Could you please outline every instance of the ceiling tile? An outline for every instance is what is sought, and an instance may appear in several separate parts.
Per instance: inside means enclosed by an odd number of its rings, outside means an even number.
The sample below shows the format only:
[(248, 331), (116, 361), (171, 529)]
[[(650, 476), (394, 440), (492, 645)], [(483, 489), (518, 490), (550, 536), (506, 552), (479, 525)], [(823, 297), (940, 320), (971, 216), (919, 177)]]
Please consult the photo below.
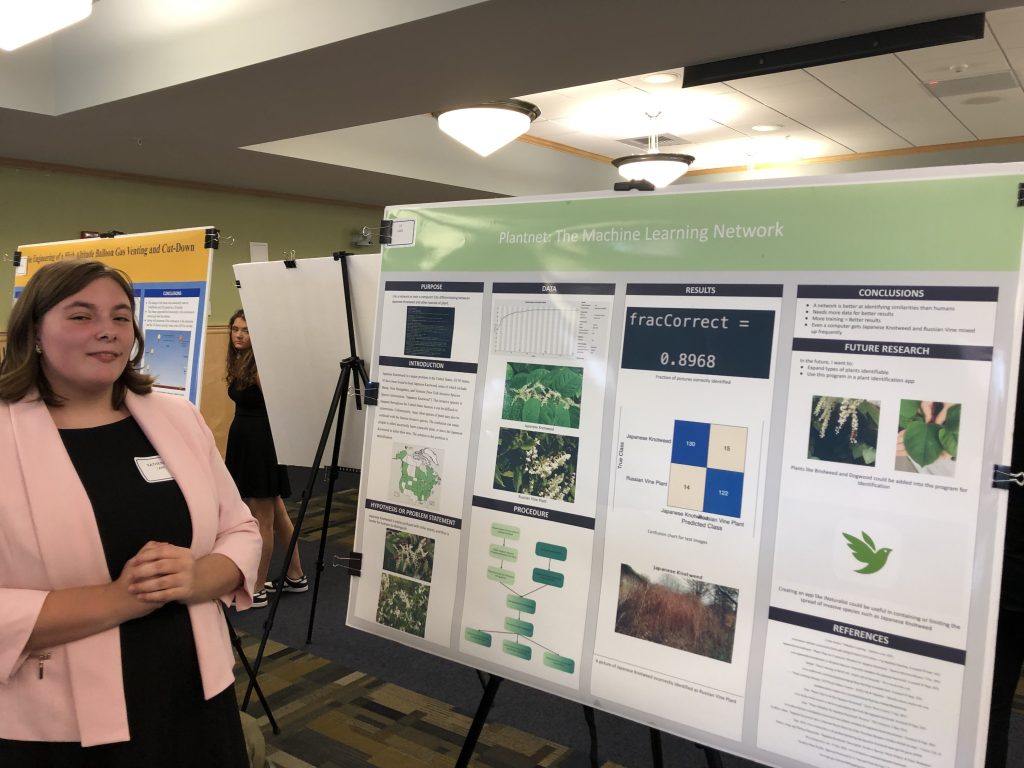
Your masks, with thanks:
[(981, 140), (1024, 135), (1024, 92), (1019, 89), (1009, 91), (1003, 91), (944, 99), (947, 108)]
[(923, 82), (947, 80), (993, 73), (1006, 70), (1008, 65), (999, 46), (991, 34), (987, 33), (984, 39), (969, 41), (902, 52), (895, 55)]
[(812, 68), (808, 72), (863, 111), (914, 146), (922, 146), (967, 141), (975, 138), (921, 82), (896, 56), (886, 55)]
[(750, 95), (767, 106), (855, 152), (865, 152), (908, 147), (909, 143), (824, 84), (805, 72), (802, 79), (791, 82), (782, 87), (763, 87), (751, 91)]

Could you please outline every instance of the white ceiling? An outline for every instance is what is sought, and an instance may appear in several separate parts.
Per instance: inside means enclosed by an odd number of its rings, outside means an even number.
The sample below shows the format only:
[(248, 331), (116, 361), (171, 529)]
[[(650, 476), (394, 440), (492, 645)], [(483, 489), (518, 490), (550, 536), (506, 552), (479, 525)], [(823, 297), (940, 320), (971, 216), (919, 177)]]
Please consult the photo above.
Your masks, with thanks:
[[(489, 0), (100, 0), (89, 19), (46, 40), (0, 56), (0, 157), (375, 204), (608, 189), (617, 176), (607, 159), (637, 152), (619, 140), (646, 135), (657, 112), (657, 130), (683, 140), (661, 149), (692, 154), (694, 172), (885, 153), (921, 164), (921, 148), (957, 149), (959, 161), (971, 161), (970, 150), (1002, 146), (1006, 159), (1024, 159), (1024, 9), (992, 0), (934, 0), (926, 5), (876, 0), (782, 0), (773, 4), (735, 0), (696, 4), (673, 0), (636, 0), (628, 5), (602, 0)], [(681, 77), (683, 66), (989, 9), (984, 39), (686, 89), (644, 82), (643, 73), (668, 72)], [(483, 160), (440, 133), (428, 112), (478, 101), (522, 97), (543, 111), (526, 138)], [(632, 19), (656, 19), (645, 45), (616, 42)], [(751, 130), (758, 123), (780, 126), (765, 135)]]

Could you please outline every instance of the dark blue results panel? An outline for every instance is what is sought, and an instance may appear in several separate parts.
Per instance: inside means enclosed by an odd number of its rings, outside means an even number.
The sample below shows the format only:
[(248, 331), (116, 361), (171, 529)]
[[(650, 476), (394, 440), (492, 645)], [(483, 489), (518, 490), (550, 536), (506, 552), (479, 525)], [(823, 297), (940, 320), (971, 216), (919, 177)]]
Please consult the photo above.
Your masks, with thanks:
[(747, 310), (634, 307), (626, 308), (622, 361), (621, 368), (628, 369), (768, 379), (770, 375), (775, 312), (771, 310)]

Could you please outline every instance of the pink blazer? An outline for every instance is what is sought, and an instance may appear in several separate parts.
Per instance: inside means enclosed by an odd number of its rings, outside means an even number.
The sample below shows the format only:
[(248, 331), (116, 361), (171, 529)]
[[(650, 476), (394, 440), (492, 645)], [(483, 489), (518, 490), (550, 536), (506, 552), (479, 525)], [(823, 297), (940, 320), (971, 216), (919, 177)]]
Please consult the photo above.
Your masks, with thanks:
[[(115, 628), (51, 649), (43, 679), (39, 678), (39, 663), (23, 651), (49, 590), (111, 583), (91, 505), (45, 405), (32, 395), (14, 404), (0, 403), (0, 737), (7, 739), (80, 742), (85, 746), (129, 740), (122, 676), (119, 631)], [(244, 575), (244, 585), (233, 595), (224, 595), (223, 603), (249, 608), (260, 552), (259, 528), (240, 497), (199, 412), (186, 399), (160, 394), (140, 396), (129, 393), (125, 404), (162, 458), (186, 499), (193, 527), (192, 553), (197, 557), (220, 552), (236, 563)], [(210, 698), (233, 682), (233, 653), (217, 601), (188, 606), (205, 695)]]

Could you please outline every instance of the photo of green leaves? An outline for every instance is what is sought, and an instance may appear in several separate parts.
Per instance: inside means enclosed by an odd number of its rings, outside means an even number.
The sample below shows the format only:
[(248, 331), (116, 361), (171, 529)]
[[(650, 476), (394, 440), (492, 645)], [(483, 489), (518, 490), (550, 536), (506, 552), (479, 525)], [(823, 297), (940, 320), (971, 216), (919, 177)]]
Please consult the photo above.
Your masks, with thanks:
[(508, 420), (573, 428), (579, 428), (583, 377), (582, 367), (551, 366), (523, 363), (506, 363), (504, 399), (501, 418)]
[(880, 402), (863, 399), (826, 396), (813, 396), (812, 400), (808, 452), (809, 459), (870, 466), (875, 466), (878, 440), (878, 427), (880, 415)]
[(923, 400), (900, 400), (899, 429), (896, 440), (895, 470), (945, 476), (954, 476), (958, 451), (961, 404)]
[(500, 428), (493, 483), (494, 489), (570, 502), (574, 503), (579, 437), (507, 428)]
[(383, 566), (384, 570), (422, 581), (431, 582), (435, 543), (434, 539), (408, 532), (386, 528)]
[(379, 624), (424, 638), (430, 586), (384, 572), (381, 578), (381, 582), (376, 619)]

